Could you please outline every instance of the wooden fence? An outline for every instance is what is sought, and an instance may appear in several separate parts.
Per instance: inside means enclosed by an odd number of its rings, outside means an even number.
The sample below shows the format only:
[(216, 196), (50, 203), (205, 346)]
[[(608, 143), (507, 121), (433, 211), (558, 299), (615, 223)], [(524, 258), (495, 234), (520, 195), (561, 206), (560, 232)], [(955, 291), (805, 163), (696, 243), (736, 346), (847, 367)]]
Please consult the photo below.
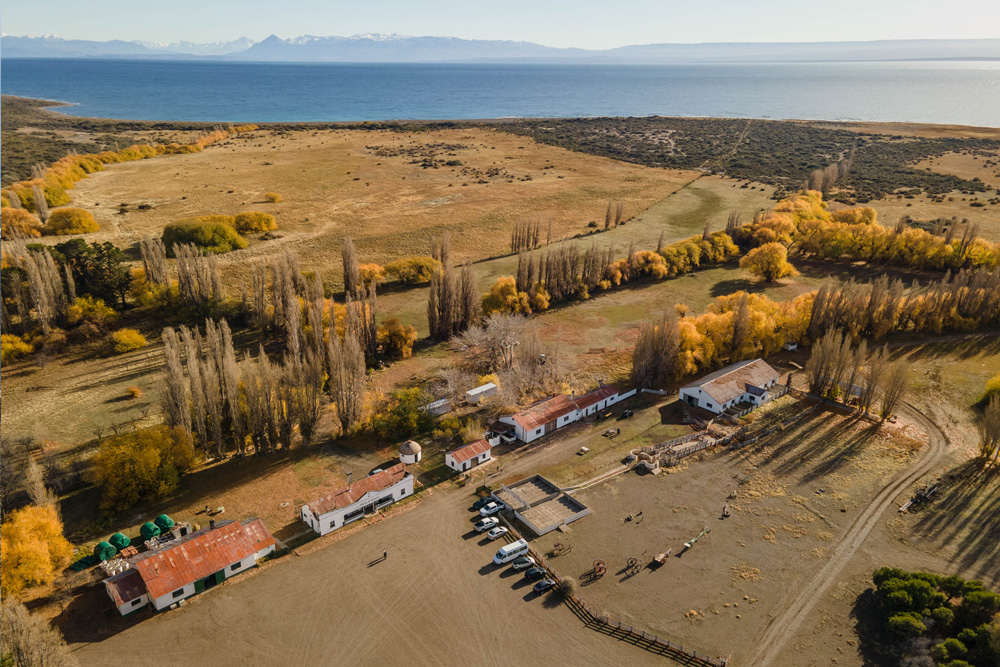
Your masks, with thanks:
[[(573, 612), (587, 627), (620, 640), (627, 641), (638, 647), (648, 651), (669, 657), (685, 665), (695, 665), (701, 667), (728, 667), (729, 658), (721, 659), (712, 657), (671, 641), (620, 622), (604, 614), (596, 613), (574, 593), (568, 593), (564, 598), (567, 605)], [(528, 552), (536, 561), (538, 565), (546, 570), (552, 580), (560, 587), (563, 580), (541, 554), (532, 549)], [(513, 523), (501, 514), (499, 518), (508, 529), (508, 534), (504, 537), (511, 542), (522, 538)]]

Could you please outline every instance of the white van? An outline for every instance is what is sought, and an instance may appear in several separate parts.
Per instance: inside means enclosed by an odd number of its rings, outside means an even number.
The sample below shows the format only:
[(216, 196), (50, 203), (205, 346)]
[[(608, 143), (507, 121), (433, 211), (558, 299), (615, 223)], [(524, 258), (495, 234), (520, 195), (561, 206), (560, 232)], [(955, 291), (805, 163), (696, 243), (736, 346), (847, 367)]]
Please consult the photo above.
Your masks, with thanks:
[(502, 565), (512, 561), (519, 557), (528, 553), (529, 546), (525, 539), (520, 539), (499, 549), (492, 561), (498, 565)]

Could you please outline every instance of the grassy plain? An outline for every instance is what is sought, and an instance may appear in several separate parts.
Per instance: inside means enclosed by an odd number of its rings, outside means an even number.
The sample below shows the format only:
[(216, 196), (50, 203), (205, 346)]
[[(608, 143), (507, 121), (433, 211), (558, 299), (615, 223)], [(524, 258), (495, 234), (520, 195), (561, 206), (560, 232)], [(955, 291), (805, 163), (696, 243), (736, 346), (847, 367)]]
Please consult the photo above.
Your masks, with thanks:
[[(429, 254), (432, 241), (448, 231), (456, 260), (478, 260), (508, 252), (511, 224), (522, 219), (540, 220), (543, 241), (551, 219), (554, 239), (586, 233), (590, 222), (603, 223), (608, 199), (624, 200), (626, 218), (637, 214), (700, 176), (695, 172), (646, 168), (539, 144), (530, 139), (479, 128), (409, 133), (353, 130), (261, 131), (199, 153), (114, 165), (80, 183), (72, 193), (75, 202), (94, 212), (103, 230), (95, 236), (128, 247), (147, 235), (158, 235), (166, 224), (185, 217), (256, 209), (277, 215), (280, 240), (253, 242), (246, 250), (222, 258), (226, 265), (245, 265), (250, 258), (263, 258), (287, 247), (298, 252), (303, 267), (320, 270), (332, 283), (340, 282), (340, 244), (344, 236), (354, 238), (362, 261), (385, 263), (400, 257)], [(265, 192), (279, 192), (285, 201), (275, 204), (263, 202)], [(128, 204), (129, 213), (118, 214), (120, 203)], [(152, 205), (152, 210), (137, 211), (139, 204)]]

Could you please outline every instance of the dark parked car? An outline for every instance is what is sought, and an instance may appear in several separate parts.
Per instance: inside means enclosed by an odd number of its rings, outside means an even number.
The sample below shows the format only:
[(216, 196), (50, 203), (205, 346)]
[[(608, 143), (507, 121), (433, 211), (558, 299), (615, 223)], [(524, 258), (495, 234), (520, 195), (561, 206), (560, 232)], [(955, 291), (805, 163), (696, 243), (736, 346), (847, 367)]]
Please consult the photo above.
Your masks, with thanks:
[(490, 495), (485, 497), (481, 498), (473, 503), (472, 508), (477, 511), (481, 509), (484, 506), (488, 504), (494, 500)]
[(627, 409), (622, 412), (622, 418), (630, 418), (634, 415), (634, 411), (631, 409)]
[(535, 593), (540, 594), (545, 592), (554, 587), (557, 584), (551, 579), (547, 578), (540, 581), (534, 585), (533, 589)]
[(546, 572), (543, 568), (539, 567), (533, 567), (529, 569), (524, 573), (525, 579), (529, 581), (535, 581), (542, 578), (546, 576)]

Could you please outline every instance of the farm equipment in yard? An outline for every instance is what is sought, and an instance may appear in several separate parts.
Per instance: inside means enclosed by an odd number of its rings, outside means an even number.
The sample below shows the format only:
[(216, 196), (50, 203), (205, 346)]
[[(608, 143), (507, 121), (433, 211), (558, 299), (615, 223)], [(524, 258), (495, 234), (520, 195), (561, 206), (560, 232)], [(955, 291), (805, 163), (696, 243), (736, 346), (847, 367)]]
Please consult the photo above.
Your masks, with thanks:
[(710, 527), (705, 527), (698, 536), (689, 541), (684, 543), (685, 549), (689, 549), (693, 547), (696, 542), (702, 537), (710, 532)]

